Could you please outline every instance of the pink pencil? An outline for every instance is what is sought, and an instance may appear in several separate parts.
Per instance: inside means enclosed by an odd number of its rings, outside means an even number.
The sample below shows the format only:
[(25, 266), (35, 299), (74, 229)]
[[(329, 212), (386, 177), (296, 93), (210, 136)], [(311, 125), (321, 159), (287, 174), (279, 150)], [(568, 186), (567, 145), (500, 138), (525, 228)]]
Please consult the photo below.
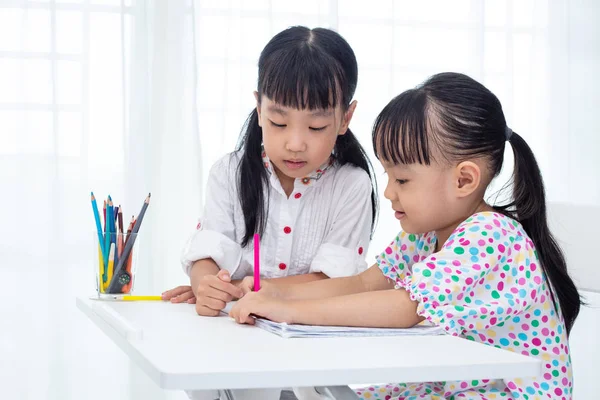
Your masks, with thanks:
[(260, 238), (258, 234), (254, 234), (254, 291), (256, 292), (260, 290)]

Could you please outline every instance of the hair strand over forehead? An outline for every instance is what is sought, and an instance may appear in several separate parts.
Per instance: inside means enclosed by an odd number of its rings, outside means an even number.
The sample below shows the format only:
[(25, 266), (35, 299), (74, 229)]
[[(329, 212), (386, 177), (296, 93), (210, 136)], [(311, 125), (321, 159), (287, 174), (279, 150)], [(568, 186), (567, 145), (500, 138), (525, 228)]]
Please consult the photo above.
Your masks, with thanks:
[(320, 28), (310, 29), (303, 27), (292, 27), (275, 36), (264, 49), (259, 60), (258, 96), (264, 95), (273, 101), (286, 107), (313, 110), (340, 106), (344, 109), (348, 106), (354, 94), (357, 81), (357, 67), (353, 51), (344, 39), (333, 31)]

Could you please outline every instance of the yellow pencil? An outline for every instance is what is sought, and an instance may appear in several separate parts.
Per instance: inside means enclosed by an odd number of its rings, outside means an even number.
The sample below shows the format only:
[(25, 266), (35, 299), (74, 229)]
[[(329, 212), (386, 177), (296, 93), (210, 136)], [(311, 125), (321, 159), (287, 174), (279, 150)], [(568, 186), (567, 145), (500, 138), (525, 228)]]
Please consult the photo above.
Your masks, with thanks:
[(108, 285), (111, 280), (113, 276), (114, 264), (115, 244), (111, 242), (110, 248), (108, 264), (107, 271), (107, 281), (105, 284), (105, 290), (107, 289)]
[(126, 301), (162, 301), (162, 297), (160, 296), (153, 296), (147, 295), (141, 296), (130, 295), (132, 296), (127, 295), (129, 296), (125, 296), (121, 297), (121, 300)]
[(99, 264), (98, 285), (98, 289), (100, 293), (104, 293), (104, 284), (103, 279), (104, 269), (104, 265), (101, 247), (98, 244)]
[(114, 294), (112, 295), (107, 295), (102, 297), (102, 300), (115, 301), (162, 301), (162, 297), (157, 295), (126, 295)]

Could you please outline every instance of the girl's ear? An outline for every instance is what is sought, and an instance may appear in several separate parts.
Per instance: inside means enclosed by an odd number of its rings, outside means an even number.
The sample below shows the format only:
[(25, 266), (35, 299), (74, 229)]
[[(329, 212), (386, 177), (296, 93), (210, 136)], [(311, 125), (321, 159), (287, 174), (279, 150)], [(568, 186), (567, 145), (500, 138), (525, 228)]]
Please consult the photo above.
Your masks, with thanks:
[(338, 135), (344, 135), (347, 131), (357, 105), (357, 101), (355, 100), (353, 101), (352, 101), (344, 115), (343, 121), (339, 131)]
[(455, 169), (454, 173), (455, 183), (455, 187), (458, 197), (466, 197), (470, 195), (479, 188), (482, 178), (480, 166), (476, 163), (471, 161), (463, 161)]
[(254, 95), (256, 102), (256, 108), (258, 116), (258, 124), (261, 128), (262, 127), (261, 116), (261, 111), (259, 99), (257, 91), (254, 91)]

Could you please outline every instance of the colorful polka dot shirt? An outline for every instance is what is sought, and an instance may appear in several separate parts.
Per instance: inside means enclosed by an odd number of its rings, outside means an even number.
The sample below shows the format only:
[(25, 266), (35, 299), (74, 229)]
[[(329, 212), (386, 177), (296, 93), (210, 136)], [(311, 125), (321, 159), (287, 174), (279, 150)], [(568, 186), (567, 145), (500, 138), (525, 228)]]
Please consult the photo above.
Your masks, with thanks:
[(434, 232), (418, 235), (401, 232), (376, 260), (384, 275), (395, 282), (395, 286), (408, 291), (412, 299), (419, 302), (417, 313), (431, 322), (442, 327), (449, 334), (541, 359), (543, 366), (541, 376), (499, 380), (479, 380), (452, 382), (406, 383), (360, 389), (356, 392), (362, 399), (571, 399), (572, 387), (572, 371), (566, 332), (562, 316), (553, 304), (547, 279), (541, 269), (534, 245), (520, 224), (511, 218), (492, 212), (476, 213), (458, 226), (441, 249), (435, 254), (436, 237)]

